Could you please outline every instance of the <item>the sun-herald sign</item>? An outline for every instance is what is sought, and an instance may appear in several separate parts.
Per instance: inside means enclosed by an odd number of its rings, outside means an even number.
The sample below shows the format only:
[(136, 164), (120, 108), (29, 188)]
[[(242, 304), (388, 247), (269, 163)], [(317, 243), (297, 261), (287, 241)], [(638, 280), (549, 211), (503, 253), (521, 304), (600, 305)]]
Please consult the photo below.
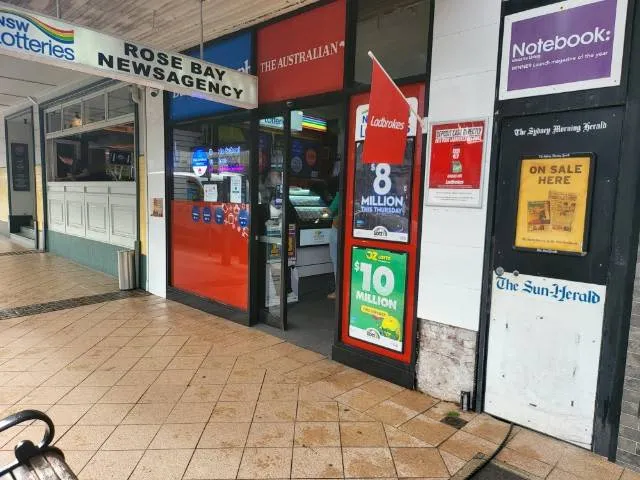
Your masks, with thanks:
[(242, 108), (251, 109), (257, 107), (257, 77), (248, 74), (179, 54), (163, 51), (120, 39), (19, 8), (0, 3), (0, 53), (100, 76), (104, 76), (151, 87), (208, 99)]

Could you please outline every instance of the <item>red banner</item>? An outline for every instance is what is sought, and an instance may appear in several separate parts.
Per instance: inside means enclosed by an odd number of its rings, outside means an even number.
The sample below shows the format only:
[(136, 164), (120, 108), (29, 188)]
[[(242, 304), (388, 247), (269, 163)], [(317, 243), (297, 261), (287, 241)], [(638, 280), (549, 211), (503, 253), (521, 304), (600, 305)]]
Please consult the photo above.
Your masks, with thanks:
[(427, 197), (427, 204), (449, 206), (480, 206), (481, 200), (481, 182), (486, 124), (484, 120), (475, 121), (455, 122), (435, 124), (431, 125), (431, 136), (429, 177)]
[(410, 109), (406, 100), (394, 83), (377, 61), (373, 58), (373, 63), (370, 100), (362, 162), (366, 164), (376, 163), (403, 164), (409, 121)]
[(343, 76), (345, 41), (346, 0), (338, 0), (331, 3), (262, 28), (257, 32), (257, 54), (259, 85), (259, 100), (260, 104), (339, 90), (343, 89)]

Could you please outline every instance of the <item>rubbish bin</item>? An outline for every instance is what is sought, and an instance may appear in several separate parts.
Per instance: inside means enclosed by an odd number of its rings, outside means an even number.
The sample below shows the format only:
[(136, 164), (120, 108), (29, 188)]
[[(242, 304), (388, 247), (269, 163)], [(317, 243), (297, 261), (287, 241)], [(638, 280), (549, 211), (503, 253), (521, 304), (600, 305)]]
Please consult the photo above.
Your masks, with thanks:
[(119, 290), (131, 290), (135, 288), (135, 250), (121, 250), (117, 252), (118, 260), (118, 270)]

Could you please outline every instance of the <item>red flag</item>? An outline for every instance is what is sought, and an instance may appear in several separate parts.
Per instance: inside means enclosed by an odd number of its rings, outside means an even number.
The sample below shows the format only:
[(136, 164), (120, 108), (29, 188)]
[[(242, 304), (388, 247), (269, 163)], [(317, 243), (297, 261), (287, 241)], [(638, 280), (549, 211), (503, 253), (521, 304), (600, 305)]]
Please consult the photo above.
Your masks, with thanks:
[(373, 67), (371, 81), (371, 89), (362, 163), (377, 163), (402, 164), (406, 145), (406, 139), (408, 131), (410, 108), (405, 98), (389, 76), (375, 58), (372, 57)]

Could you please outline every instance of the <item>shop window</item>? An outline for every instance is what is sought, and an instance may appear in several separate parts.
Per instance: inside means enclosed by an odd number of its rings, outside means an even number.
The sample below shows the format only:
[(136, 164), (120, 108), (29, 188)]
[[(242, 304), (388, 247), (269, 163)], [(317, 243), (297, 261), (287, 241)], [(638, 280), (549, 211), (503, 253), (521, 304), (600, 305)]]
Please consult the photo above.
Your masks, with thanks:
[(62, 128), (62, 118), (61, 109), (60, 108), (46, 113), (46, 129), (47, 133), (56, 132), (60, 131)]
[(104, 94), (88, 99), (83, 102), (84, 114), (83, 118), (85, 124), (102, 121), (104, 121), (106, 117), (105, 100)]
[(62, 109), (62, 114), (63, 128), (66, 129), (81, 127), (82, 125), (82, 105), (79, 101), (78, 103), (70, 105), (64, 106)]
[(108, 118), (110, 119), (134, 113), (134, 104), (132, 100), (129, 86), (125, 86), (118, 89), (108, 92)]
[(427, 56), (430, 42), (429, 21), (431, 5), (431, 0), (359, 0), (358, 7), (356, 41), (355, 76), (354, 80), (356, 84), (369, 85), (371, 74), (371, 60), (367, 54), (370, 49), (393, 78), (398, 79), (421, 75), (426, 75)]
[(172, 252), (171, 285), (182, 290), (243, 311), (248, 309), (248, 266), (250, 207), (249, 170), (251, 151), (250, 123), (246, 122), (221, 125), (203, 122), (173, 128), (173, 189), (171, 205)]
[(84, 182), (95, 181), (135, 181), (134, 142), (134, 123), (126, 123), (95, 130), (48, 139), (46, 145), (47, 173), (48, 181), (80, 181)]

